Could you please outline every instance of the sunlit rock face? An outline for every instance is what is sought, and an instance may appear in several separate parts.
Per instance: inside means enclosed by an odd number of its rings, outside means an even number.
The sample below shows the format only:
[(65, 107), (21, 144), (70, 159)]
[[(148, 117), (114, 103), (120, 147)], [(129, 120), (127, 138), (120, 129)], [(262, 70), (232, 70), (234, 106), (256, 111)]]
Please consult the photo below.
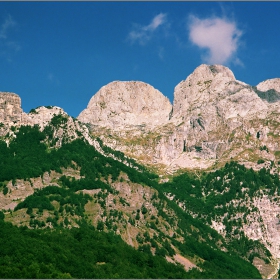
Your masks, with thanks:
[(128, 82), (115, 81), (101, 88), (91, 99), (87, 107), (78, 117), (80, 121), (96, 125), (110, 127), (114, 129), (124, 129), (128, 126), (141, 125), (155, 126), (163, 124), (168, 121), (172, 106), (169, 100), (160, 92), (153, 87), (145, 83), (132, 81)]
[[(252, 148), (256, 157), (262, 157), (264, 152), (259, 150), (256, 146), (265, 145), (269, 147), (269, 152), (266, 156), (268, 160), (275, 160), (274, 152), (279, 148), (277, 137), (269, 137), (269, 135), (278, 135), (276, 122), (280, 122), (279, 118), (280, 110), (280, 101), (279, 94), (280, 84), (279, 79), (266, 80), (255, 87), (237, 80), (230, 69), (221, 65), (207, 65), (203, 64), (198, 67), (184, 80), (177, 85), (174, 90), (174, 102), (173, 107), (167, 98), (151, 86), (142, 82), (113, 82), (101, 88), (91, 99), (87, 108), (77, 117), (80, 121), (91, 124), (92, 132), (95, 136), (99, 136), (106, 144), (115, 149), (120, 150), (146, 163), (155, 164), (162, 164), (172, 170), (183, 168), (209, 168), (219, 159), (227, 160), (232, 159), (252, 163), (252, 155), (244, 151)], [(267, 122), (268, 118), (273, 119), (274, 123)]]
[[(67, 118), (68, 135), (70, 139), (76, 139), (81, 132), (91, 143), (95, 143), (88, 134), (88, 130), (82, 123), (88, 123), (92, 134), (101, 138), (105, 144), (114, 149), (119, 150), (137, 159), (145, 164), (160, 165), (171, 172), (181, 168), (208, 168), (212, 166), (218, 161), (227, 161), (231, 159), (244, 163), (253, 168), (257, 168), (256, 159), (261, 158), (278, 163), (278, 158), (280, 147), (280, 78), (270, 79), (253, 86), (237, 80), (231, 70), (221, 65), (207, 65), (203, 64), (198, 67), (184, 80), (177, 85), (174, 90), (174, 105), (159, 91), (147, 83), (136, 81), (116, 81), (103, 86), (91, 99), (86, 109), (82, 111), (78, 117), (79, 122), (71, 118)], [(0, 97), (0, 122), (10, 127), (14, 125), (33, 125), (38, 124), (42, 129), (51, 122), (52, 118), (58, 115), (68, 115), (60, 108), (55, 106), (51, 108), (41, 106), (27, 114), (22, 111), (20, 97), (13, 93), (1, 92)], [(5, 135), (9, 132), (5, 127), (0, 128), (0, 135)], [(63, 128), (58, 128), (58, 135), (64, 135)], [(263, 145), (268, 149), (262, 150)]]
[(17, 94), (8, 92), (0, 92), (0, 122), (5, 123), (10, 123), (17, 122), (21, 120), (22, 109), (21, 108), (21, 100), (19, 96)]
[(235, 78), (231, 70), (226, 67), (219, 65), (201, 65), (184, 81), (180, 82), (175, 88), (174, 97), (174, 109), (173, 107), (174, 118), (189, 119), (193, 116), (201, 114), (208, 115), (207, 120), (209, 124), (212, 118), (218, 116), (226, 119), (233, 118), (238, 116), (245, 117), (255, 114), (258, 111), (262, 111), (267, 109), (267, 107), (258, 95), (256, 94), (251, 86), (237, 80)]

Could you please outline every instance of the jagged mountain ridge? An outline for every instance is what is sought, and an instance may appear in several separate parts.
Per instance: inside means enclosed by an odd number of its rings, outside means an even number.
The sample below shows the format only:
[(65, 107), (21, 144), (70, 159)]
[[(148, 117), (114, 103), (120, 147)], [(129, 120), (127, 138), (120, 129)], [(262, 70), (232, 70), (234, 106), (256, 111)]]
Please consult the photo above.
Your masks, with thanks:
[[(85, 121), (91, 125), (93, 135), (101, 137), (105, 144), (139, 160), (146, 164), (162, 166), (168, 171), (172, 171), (182, 168), (211, 168), (217, 161), (227, 161), (231, 158), (258, 169), (255, 163), (257, 159), (272, 160), (278, 162), (279, 142), (280, 86), (280, 79), (273, 79), (262, 82), (256, 86), (252, 86), (237, 80), (231, 70), (221, 65), (201, 65), (190, 75), (176, 86), (174, 92), (174, 103), (172, 107), (165, 97), (156, 90), (141, 82), (115, 82), (105, 86), (93, 96), (85, 110), (78, 117), (80, 121)], [(134, 103), (130, 104), (131, 118), (125, 119), (126, 110), (118, 103), (114, 103), (115, 98), (120, 100), (125, 86), (127, 95), (137, 97)], [(150, 98), (143, 104), (142, 97), (147, 95), (146, 88), (148, 88)], [(267, 146), (267, 154), (258, 152), (261, 146)], [(156, 112), (153, 106), (160, 100), (164, 100), (164, 103), (160, 102)], [(142, 106), (142, 115), (135, 113), (138, 109)], [(111, 124), (113, 119), (118, 119), (118, 123)], [(133, 90), (132, 84), (137, 87), (137, 91)], [(248, 157), (248, 149), (255, 152), (250, 152)], [(114, 91), (110, 90), (114, 85)], [(249, 139), (245, 143), (244, 139)]]
[[(84, 123), (90, 124), (92, 134), (101, 138), (105, 144), (116, 150), (119, 150), (145, 164), (158, 165), (168, 172), (183, 168), (206, 168), (213, 167), (216, 161), (227, 161), (231, 158), (258, 169), (255, 162), (260, 159), (278, 162), (279, 158), (279, 145), (280, 79), (271, 79), (260, 83), (256, 86), (251, 86), (236, 80), (231, 70), (221, 65), (201, 65), (190, 75), (176, 86), (174, 92), (174, 102), (173, 106), (167, 98), (152, 86), (142, 82), (125, 82), (115, 81), (101, 88), (91, 99), (86, 109), (81, 112), (77, 119)], [(17, 94), (0, 93), (2, 123), (13, 124), (38, 124), (42, 127), (55, 114), (59, 114), (59, 108), (50, 110), (42, 108), (28, 114), (22, 112), (20, 105), (20, 98)], [(266, 153), (259, 150), (263, 146), (267, 146)], [(86, 131), (85, 127), (79, 132)], [(75, 139), (78, 135), (72, 135)]]
[[(8, 93), (0, 94), (1, 99), (1, 122), (0, 133), (2, 138), (9, 144), (15, 136), (15, 131), (22, 125), (39, 125), (41, 132), (52, 123), (53, 127), (53, 138), (46, 141), (50, 146), (58, 148), (78, 138), (82, 137), (105, 154), (99, 142), (93, 136), (99, 136), (105, 144), (116, 150), (120, 150), (133, 157), (145, 163), (149, 163), (153, 165), (164, 164), (162, 170), (173, 171), (184, 167), (195, 168), (216, 168), (215, 163), (223, 165), (223, 161), (229, 161), (231, 158), (255, 169), (270, 168), (272, 173), (279, 173), (279, 79), (268, 80), (254, 87), (235, 80), (234, 76), (230, 70), (221, 66), (213, 66), (201, 65), (186, 80), (181, 82), (175, 89), (176, 97), (173, 108), (166, 98), (162, 98), (162, 106), (158, 106), (164, 111), (163, 117), (158, 110), (155, 115), (151, 108), (141, 109), (143, 103), (139, 103), (139, 110), (134, 110), (133, 102), (123, 107), (117, 107), (119, 114), (124, 107), (125, 113), (119, 117), (119, 123), (114, 123), (114, 117), (106, 115), (106, 108), (109, 115), (113, 107), (105, 104), (114, 98), (108, 98), (105, 103), (100, 104), (101, 119), (99, 124), (95, 122), (91, 124), (91, 133), (84, 124), (70, 117), (61, 109), (57, 107), (40, 107), (27, 114), (20, 109), (20, 99), (17, 95)], [(265, 193), (258, 201), (256, 197), (254, 203), (265, 220), (272, 222), (271, 228), (266, 232), (263, 228), (263, 223), (257, 221), (257, 216), (252, 216), (253, 227), (245, 227), (244, 232), (247, 237), (257, 240), (264, 234), (270, 234), (269, 238), (261, 240), (272, 251), (274, 260), (277, 264), (278, 253), (275, 249), (279, 242), (277, 238), (272, 237), (276, 234), (278, 220), (273, 216), (278, 207), (271, 196), (268, 200)], [(17, 193), (25, 195), (12, 198), (21, 200), (32, 193), (32, 188), (25, 182), (19, 182)], [(133, 92), (129, 92), (132, 88), (147, 88), (151, 89), (149, 97), (143, 105), (148, 106), (154, 89), (141, 83), (139, 87), (137, 82), (128, 82), (134, 85), (129, 86), (126, 95), (133, 97)], [(12, 209), (16, 206), (14, 201), (6, 201), (10, 203), (1, 206)], [(113, 82), (116, 95), (122, 82)], [(212, 227), (218, 230), (223, 225), (218, 225), (214, 219)], [(9, 181), (9, 188), (13, 189), (13, 184)], [(134, 114), (132, 123), (128, 118)], [(102, 93), (106, 95), (106, 85)], [(34, 183), (41, 180), (34, 178)], [(155, 94), (160, 97), (160, 92)], [(46, 181), (48, 176), (44, 174)]]

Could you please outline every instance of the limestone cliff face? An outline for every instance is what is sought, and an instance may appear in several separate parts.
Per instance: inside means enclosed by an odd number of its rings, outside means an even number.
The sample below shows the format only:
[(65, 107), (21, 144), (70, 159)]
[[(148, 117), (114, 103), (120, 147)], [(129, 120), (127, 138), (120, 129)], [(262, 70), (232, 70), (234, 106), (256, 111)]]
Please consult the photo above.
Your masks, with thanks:
[(21, 120), (22, 111), (21, 106), (21, 100), (19, 96), (17, 94), (8, 92), (0, 92), (0, 122), (4, 123), (8, 123), (17, 122)]
[(267, 109), (267, 106), (255, 92), (252, 87), (242, 82), (236, 80), (232, 72), (226, 67), (219, 65), (201, 65), (185, 80), (175, 87), (174, 98), (174, 117), (179, 119), (186, 120), (197, 117), (199, 115), (206, 115), (205, 121), (210, 125), (212, 118), (216, 119), (220, 117), (224, 119), (235, 118), (239, 116), (249, 118), (256, 113)]
[(209, 103), (215, 100), (220, 97), (224, 97), (226, 94), (225, 90), (227, 85), (236, 79), (233, 74), (229, 69), (219, 65), (215, 66), (202, 65), (195, 69), (195, 70), (192, 74), (188, 76), (186, 80), (182, 81), (175, 87), (174, 96), (174, 109), (173, 107), (174, 116), (178, 118), (183, 117), (190, 110), (195, 108), (199, 108), (204, 105), (209, 105)]
[[(183, 81), (176, 86), (174, 92), (174, 103), (173, 108), (164, 96), (150, 86), (139, 82), (114, 82), (102, 88), (90, 101), (87, 109), (80, 114), (79, 120), (94, 125), (93, 134), (102, 138), (106, 145), (123, 152), (140, 160), (144, 163), (163, 165), (172, 170), (180, 168), (207, 168), (213, 165), (216, 161), (233, 159), (250, 164), (260, 158), (268, 160), (278, 161), (277, 153), (279, 149), (280, 97), (280, 79), (267, 80), (254, 87), (243, 82), (236, 80), (231, 70), (221, 65), (201, 65)], [(269, 147), (266, 154), (259, 149), (263, 146)], [(156, 128), (150, 125), (158, 124)], [(253, 168), (258, 166), (253, 164)]]
[[(256, 169), (262, 166), (256, 163), (259, 158), (268, 161), (274, 161), (277, 165), (280, 159), (280, 78), (265, 81), (254, 87), (235, 79), (234, 75), (229, 68), (219, 65), (207, 65), (203, 64), (195, 69), (193, 73), (175, 87), (174, 94), (174, 105), (161, 93), (150, 85), (137, 81), (126, 82), (116, 81), (102, 87), (91, 99), (87, 107), (78, 117), (79, 122), (90, 124), (93, 136), (98, 136), (111, 148), (122, 151), (127, 155), (137, 159), (146, 164), (162, 166), (168, 173), (181, 168), (207, 168), (212, 166), (217, 162), (233, 159)], [(67, 115), (62, 109), (57, 107), (49, 108), (41, 107), (28, 114), (22, 112), (19, 95), (10, 93), (0, 93), (0, 122), (10, 126), (26, 124), (31, 125), (38, 124), (42, 129), (57, 115)], [(86, 127), (69, 117), (67, 123), (68, 138), (76, 139), (81, 132), (94, 146), (97, 142), (92, 140)], [(0, 127), (0, 136), (6, 135), (8, 131), (6, 127)], [(57, 132), (60, 136), (65, 134), (62, 127)]]
[(151, 86), (145, 83), (132, 81), (130, 82), (123, 82), (117, 81), (108, 84), (100, 89), (91, 99), (87, 107), (77, 118), (82, 122), (100, 126), (109, 127), (116, 129), (124, 129), (128, 126), (133, 125), (145, 125), (154, 126), (163, 124), (167, 122), (172, 108), (170, 101), (157, 90)]
[[(173, 162), (182, 167), (205, 167), (213, 164), (214, 160), (218, 159), (232, 146), (233, 142), (241, 140), (239, 145), (243, 145), (243, 141), (250, 128), (249, 122), (254, 119), (263, 120), (266, 118), (269, 111), (269, 104), (258, 95), (251, 86), (236, 80), (232, 72), (226, 67), (219, 65), (201, 65), (184, 81), (180, 82), (175, 88), (174, 97), (173, 115), (170, 121), (176, 125), (174, 133), (168, 137), (176, 139), (176, 144), (178, 151), (178, 158)], [(190, 158), (200, 158), (201, 165), (196, 163)], [(258, 131), (253, 131), (254, 137)], [(239, 135), (233, 136), (238, 131)], [(206, 160), (206, 163), (201, 162)], [(184, 151), (188, 153), (181, 153)]]

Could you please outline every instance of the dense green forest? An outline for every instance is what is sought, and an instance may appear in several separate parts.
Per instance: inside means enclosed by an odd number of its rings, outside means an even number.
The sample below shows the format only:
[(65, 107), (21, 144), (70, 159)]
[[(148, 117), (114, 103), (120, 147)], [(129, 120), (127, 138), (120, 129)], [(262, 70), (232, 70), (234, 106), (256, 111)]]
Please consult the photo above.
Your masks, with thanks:
[[(158, 184), (158, 176), (132, 160), (128, 160), (121, 152), (116, 152), (106, 147), (98, 140), (106, 155), (113, 154), (118, 160), (102, 155), (82, 138), (64, 144), (58, 149), (51, 148), (50, 144), (53, 140), (53, 132), (56, 126), (65, 123), (64, 119), (55, 119), (54, 123), (41, 132), (38, 127), (22, 126), (15, 132), (15, 136), (8, 145), (4, 141), (0, 141), (0, 184), (4, 195), (9, 194), (5, 184), (10, 180), (35, 178), (53, 170), (61, 174), (58, 186), (48, 186), (35, 192), (17, 205), (14, 212), (25, 209), (30, 218), (29, 228), (13, 226), (1, 220), (0, 231), (1, 261), (0, 272), (2, 278), (260, 278), (259, 272), (248, 260), (253, 261), (251, 255), (246, 257), (247, 250), (252, 245), (245, 237), (239, 238), (237, 245), (225, 239), (206, 224), (210, 214), (217, 215), (214, 205), (224, 204), (210, 192), (210, 188), (226, 188), (215, 183), (215, 179), (228, 169), (245, 171), (233, 162), (218, 174), (204, 174), (199, 181), (189, 174), (178, 176), (171, 183)], [(159, 225), (153, 222), (148, 225), (159, 233), (153, 241), (148, 235), (137, 238), (142, 245), (136, 250), (125, 243), (116, 233), (116, 229), (112, 229), (110, 223), (100, 223), (95, 227), (90, 224), (85, 214), (85, 205), (94, 198), (105, 209), (104, 197), (109, 193), (117, 196), (117, 191), (111, 186), (110, 182), (118, 181), (121, 172), (127, 174), (130, 182), (150, 187), (156, 190), (158, 195), (151, 201), (158, 210), (158, 218), (164, 219), (177, 230), (173, 238), (159, 231)], [(196, 259), (199, 269), (193, 269), (187, 272), (180, 266), (165, 262), (164, 256), (173, 256), (175, 252), (173, 248), (177, 248), (184, 256)], [(69, 178), (62, 173), (62, 168), (80, 168), (81, 179)], [(171, 201), (165, 196), (168, 192), (176, 195), (176, 198), (188, 204), (189, 212), (183, 211), (175, 201)], [(67, 227), (72, 222), (65, 218), (63, 222), (57, 223), (64, 212), (75, 218), (75, 227)], [(277, 179), (262, 171), (265, 176), (260, 176), (261, 182), (277, 183)], [(80, 191), (98, 189), (104, 190), (96, 197), (81, 193)], [(148, 210), (143, 205), (136, 216), (145, 215)], [(44, 211), (51, 213), (45, 221), (36, 217), (43, 216)], [(166, 209), (171, 209), (176, 215), (176, 220), (168, 215)], [(241, 191), (230, 192), (229, 197), (243, 195)], [(191, 214), (195, 212), (200, 214), (199, 218), (194, 218)], [(52, 228), (45, 227), (48, 222), (52, 222)], [(115, 212), (120, 220), (124, 221), (119, 213)], [(151, 251), (151, 247), (156, 248), (154, 256)], [(223, 200), (231, 200), (226, 196), (222, 195)], [(114, 210), (107, 214), (114, 216)], [(239, 257), (245, 255), (247, 260)], [(181, 237), (176, 239), (175, 235)]]
[(146, 252), (139, 252), (128, 245), (117, 235), (110, 233), (104, 233), (96, 230), (85, 223), (81, 224), (79, 228), (52, 230), (31, 230), (26, 228), (18, 228), (2, 221), (0, 223), (0, 242), (1, 246), (0, 255), (0, 278), (87, 278), (85, 279), (95, 278), (187, 278), (188, 276), (184, 269), (168, 262), (162, 258)]
[(138, 251), (125, 243), (120, 237), (115, 234), (98, 231), (86, 223), (81, 223), (79, 228), (74, 228), (70, 229), (60, 228), (53, 230), (48, 229), (42, 230), (35, 229), (31, 230), (26, 227), (19, 228), (0, 220), (0, 242), (1, 246), (0, 255), (0, 277), (3, 278), (156, 278), (253, 278), (260, 278), (258, 271), (247, 262), (235, 256), (216, 251), (202, 244), (196, 244), (197, 242), (193, 237), (183, 244), (178, 244), (183, 251), (187, 251), (191, 248), (194, 252), (204, 258), (205, 262), (201, 265), (202, 271), (195, 269), (186, 272), (182, 267), (169, 263), (163, 258), (159, 256), (154, 256), (148, 251)]

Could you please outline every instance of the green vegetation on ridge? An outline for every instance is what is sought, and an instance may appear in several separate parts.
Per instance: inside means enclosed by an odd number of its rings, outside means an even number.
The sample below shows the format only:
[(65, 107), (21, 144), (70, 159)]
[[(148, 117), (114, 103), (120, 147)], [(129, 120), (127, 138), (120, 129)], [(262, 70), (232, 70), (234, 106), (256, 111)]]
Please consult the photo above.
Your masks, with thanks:
[(43, 279), (50, 278), (83, 278), (87, 279), (94, 278), (160, 278), (187, 278), (188, 276), (184, 269), (168, 262), (160, 257), (154, 256), (150, 253), (139, 252), (128, 245), (118, 236), (114, 234), (100, 232), (84, 223), (80, 224), (80, 228), (52, 230), (32, 230), (25, 228), (17, 228), (8, 223), (0, 221), (0, 278), (39, 278)]

